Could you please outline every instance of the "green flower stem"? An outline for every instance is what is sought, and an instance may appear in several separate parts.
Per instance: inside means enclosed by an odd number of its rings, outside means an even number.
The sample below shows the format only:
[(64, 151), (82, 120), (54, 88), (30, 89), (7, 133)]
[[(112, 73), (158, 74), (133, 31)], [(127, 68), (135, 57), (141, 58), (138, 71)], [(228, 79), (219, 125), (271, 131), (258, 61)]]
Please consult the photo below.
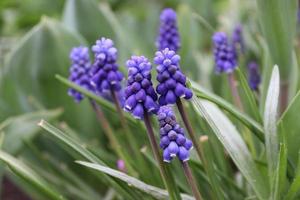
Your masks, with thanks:
[(201, 160), (201, 149), (199, 143), (197, 139), (197, 137), (192, 127), (188, 118), (188, 116), (185, 109), (183, 104), (181, 100), (179, 98), (176, 103), (180, 114), (183, 121), (190, 137), (192, 141), (198, 155), (200, 160)]
[(196, 200), (202, 200), (201, 194), (200, 193), (197, 187), (197, 185), (193, 176), (190, 168), (188, 164), (188, 162), (181, 162), (184, 172), (184, 173), (189, 184), (192, 190), (194, 196)]
[(144, 114), (144, 122), (147, 130), (147, 134), (150, 142), (153, 153), (156, 160), (158, 162), (159, 168), (164, 184), (165, 185), (168, 192), (171, 200), (177, 200), (181, 199), (179, 192), (171, 175), (167, 170), (165, 165), (162, 159), (162, 156), (159, 151), (159, 147), (156, 141), (154, 133), (152, 127), (149, 117), (148, 113)]
[(244, 111), (243, 106), (241, 102), (241, 100), (238, 92), (235, 78), (234, 73), (229, 73), (228, 75), (228, 79), (230, 88), (234, 102), (236, 106), (241, 110), (239, 111)]
[(119, 101), (117, 97), (117, 95), (115, 91), (111, 90), (111, 93), (113, 101), (116, 107), (116, 110), (119, 115), (122, 128), (124, 129), (126, 138), (129, 143), (129, 147), (131, 148), (131, 152), (137, 159), (140, 165), (139, 166), (143, 165), (143, 169), (147, 168), (146, 167), (145, 161), (142, 155), (142, 154), (138, 153), (140, 152), (140, 148), (137, 142), (136, 137), (133, 137), (133, 133), (131, 132), (125, 117)]
[(122, 148), (114, 134), (112, 129), (100, 106), (97, 105), (95, 101), (90, 99), (90, 102), (97, 116), (97, 118), (100, 123), (110, 142), (113, 148), (116, 152), (116, 153), (120, 158), (124, 160), (126, 167), (129, 173), (134, 176), (137, 174), (130, 164), (129, 160), (131, 159), (123, 152)]

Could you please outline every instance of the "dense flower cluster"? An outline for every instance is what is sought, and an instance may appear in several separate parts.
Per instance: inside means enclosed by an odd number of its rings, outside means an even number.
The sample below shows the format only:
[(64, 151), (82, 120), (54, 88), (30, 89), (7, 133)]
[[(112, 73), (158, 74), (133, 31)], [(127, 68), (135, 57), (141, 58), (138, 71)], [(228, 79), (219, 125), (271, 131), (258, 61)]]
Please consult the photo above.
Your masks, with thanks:
[[(69, 80), (88, 90), (93, 91), (93, 87), (90, 83), (90, 77), (89, 73), (91, 69), (91, 67), (89, 55), (89, 49), (86, 47), (79, 46), (81, 47), (75, 47), (71, 50), (70, 55), (70, 57), (71, 63)], [(84, 97), (83, 94), (82, 94), (74, 89), (70, 88), (68, 91), (68, 94), (73, 97), (76, 102), (80, 102)]]
[(118, 70), (117, 59), (117, 50), (114, 46), (114, 44), (112, 40), (108, 39), (102, 37), (101, 39), (97, 40), (95, 45), (93, 45), (92, 50), (95, 56), (95, 60), (91, 71), (92, 77), (91, 82), (93, 86), (98, 90), (96, 91), (103, 92), (108, 90), (112, 90), (119, 91), (121, 88), (121, 82), (123, 78), (123, 74)]
[(163, 10), (160, 16), (160, 24), (159, 35), (156, 42), (156, 47), (157, 45), (158, 50), (162, 50), (166, 48), (168, 48), (175, 51), (178, 51), (181, 45), (180, 41), (180, 37), (177, 26), (177, 18), (176, 13), (172, 8), (168, 8)]
[(234, 46), (229, 43), (228, 40), (227, 35), (223, 32), (218, 32), (214, 34), (212, 38), (214, 45), (215, 68), (215, 69), (217, 73), (220, 73), (224, 72), (226, 73), (230, 73), (234, 71), (234, 70), (237, 66), (237, 57), (236, 52)]
[(252, 90), (258, 90), (259, 85), (261, 81), (261, 79), (259, 71), (258, 64), (255, 62), (253, 61), (248, 64), (248, 81), (249, 85)]
[(160, 94), (159, 100), (159, 104), (162, 105), (172, 104), (176, 103), (177, 99), (184, 97), (185, 99), (189, 99), (193, 96), (191, 90), (186, 87), (186, 79), (185, 75), (181, 72), (179, 64), (180, 56), (175, 53), (175, 51), (170, 50), (167, 48), (162, 51), (157, 51), (155, 55), (154, 62), (157, 66), (156, 69), (158, 73), (157, 78), (159, 83), (156, 89), (157, 93)]
[(245, 50), (244, 38), (243, 37), (243, 32), (242, 27), (241, 25), (237, 25), (234, 30), (232, 34), (232, 42), (235, 48), (240, 49), (243, 54)]
[(179, 159), (184, 162), (188, 160), (189, 160), (189, 151), (192, 147), (192, 142), (184, 136), (184, 129), (180, 127), (180, 126), (176, 121), (175, 115), (170, 107), (166, 106), (162, 106), (159, 111), (158, 113), (158, 117), (160, 128), (160, 146), (163, 150), (163, 158), (165, 162), (169, 162), (173, 159), (171, 158), (178, 156)]
[(145, 113), (156, 113), (159, 108), (158, 104), (156, 103), (157, 99), (157, 95), (153, 87), (151, 80), (151, 70), (152, 66), (146, 57), (142, 56), (132, 56), (130, 60), (128, 60), (126, 64), (128, 68), (128, 76), (127, 85), (125, 91), (125, 110), (131, 112), (135, 118), (142, 119)]

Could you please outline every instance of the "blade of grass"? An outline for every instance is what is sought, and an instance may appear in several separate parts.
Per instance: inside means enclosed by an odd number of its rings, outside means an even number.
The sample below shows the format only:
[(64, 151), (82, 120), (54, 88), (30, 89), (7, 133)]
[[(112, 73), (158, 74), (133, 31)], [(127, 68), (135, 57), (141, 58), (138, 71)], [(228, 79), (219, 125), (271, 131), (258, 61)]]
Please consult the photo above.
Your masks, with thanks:
[(28, 166), (23, 163), (5, 152), (1, 151), (0, 152), (0, 160), (1, 160), (7, 164), (13, 172), (35, 188), (36, 189), (43, 193), (44, 196), (52, 200), (64, 200), (65, 198), (61, 195), (55, 191), (37, 174)]

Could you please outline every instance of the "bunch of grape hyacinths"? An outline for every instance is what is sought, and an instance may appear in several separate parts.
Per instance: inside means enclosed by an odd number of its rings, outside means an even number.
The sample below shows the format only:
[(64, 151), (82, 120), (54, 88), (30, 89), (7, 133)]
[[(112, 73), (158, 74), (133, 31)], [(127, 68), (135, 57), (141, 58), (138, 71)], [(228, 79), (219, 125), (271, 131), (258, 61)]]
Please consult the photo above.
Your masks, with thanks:
[(255, 91), (259, 91), (259, 85), (261, 81), (261, 77), (260, 76), (258, 64), (254, 61), (251, 61), (248, 65), (248, 83), (251, 89)]
[(236, 105), (238, 106), (240, 110), (243, 110), (242, 104), (239, 96), (238, 92), (234, 75), (234, 71), (237, 67), (237, 58), (236, 49), (234, 45), (230, 43), (226, 34), (227, 33), (221, 32), (217, 32), (213, 35), (212, 39), (214, 46), (214, 52), (215, 66), (215, 70), (217, 74), (224, 73), (226, 73), (228, 76), (229, 83), (232, 95)]
[[(89, 73), (91, 68), (91, 66), (89, 54), (89, 50), (87, 47), (79, 46), (80, 47), (75, 47), (71, 50), (70, 55), (71, 65), (69, 71), (70, 72), (69, 79), (71, 81), (90, 91), (94, 91), (93, 87), (90, 83), (90, 77)], [(84, 97), (81, 93), (72, 88), (68, 89), (68, 94), (74, 98), (75, 102), (79, 103)]]
[(201, 196), (196, 184), (189, 166), (187, 162), (190, 156), (189, 152), (193, 146), (191, 141), (185, 137), (184, 133), (184, 129), (177, 123), (175, 115), (172, 110), (171, 106), (161, 106), (158, 112), (158, 117), (160, 128), (160, 146), (163, 150), (163, 157), (164, 161), (170, 163), (173, 158), (177, 156), (181, 162), (186, 176), (189, 183), (192, 188), (193, 193), (196, 199), (201, 199)]
[(183, 121), (188, 131), (190, 137), (194, 145), (200, 159), (201, 156), (201, 151), (199, 143), (197, 139), (196, 135), (193, 130), (189, 120), (183, 104), (180, 98), (191, 99), (193, 95), (191, 90), (186, 87), (186, 77), (180, 69), (179, 60), (180, 62), (180, 56), (175, 53), (175, 51), (170, 50), (167, 48), (161, 51), (157, 51), (155, 55), (154, 62), (157, 66), (156, 68), (157, 72), (157, 79), (159, 83), (156, 89), (157, 93), (160, 95), (159, 99), (159, 103), (161, 106), (168, 105), (176, 103), (177, 106)]
[(176, 197), (172, 196), (172, 191), (173, 189), (170, 180), (170, 176), (167, 172), (162, 159), (159, 152), (159, 147), (156, 141), (153, 129), (150, 120), (150, 115), (158, 112), (159, 106), (156, 101), (157, 101), (157, 95), (153, 87), (151, 79), (151, 70), (152, 66), (146, 57), (142, 56), (132, 56), (126, 63), (128, 70), (128, 76), (127, 85), (125, 89), (125, 105), (124, 109), (132, 114), (134, 118), (139, 119), (143, 119), (147, 130), (147, 134), (150, 142), (153, 153), (155, 158), (158, 163), (161, 176), (168, 191), (171, 199), (176, 199)]
[[(102, 90), (99, 91), (100, 88), (94, 86), (91, 81), (93, 73), (91, 72), (96, 71), (92, 67), (90, 60), (89, 53), (89, 49), (86, 47), (76, 47), (71, 50), (70, 59), (72, 64), (70, 68), (70, 74), (69, 79), (76, 84), (98, 95), (103, 96)], [(121, 149), (121, 145), (119, 144), (107, 119), (100, 106), (93, 100), (89, 99), (92, 106), (101, 125), (111, 144), (115, 149), (118, 156), (124, 160), (129, 171), (134, 175), (134, 171), (130, 165), (129, 160), (126, 156)], [(75, 101), (77, 102), (81, 101), (84, 97), (81, 93), (73, 89), (69, 89), (68, 94), (73, 96)]]
[(156, 41), (156, 46), (158, 50), (162, 50), (166, 48), (168, 48), (176, 52), (179, 50), (181, 45), (179, 32), (177, 26), (177, 18), (176, 13), (173, 9), (169, 8), (165, 8), (161, 13), (160, 17), (160, 21), (159, 34)]

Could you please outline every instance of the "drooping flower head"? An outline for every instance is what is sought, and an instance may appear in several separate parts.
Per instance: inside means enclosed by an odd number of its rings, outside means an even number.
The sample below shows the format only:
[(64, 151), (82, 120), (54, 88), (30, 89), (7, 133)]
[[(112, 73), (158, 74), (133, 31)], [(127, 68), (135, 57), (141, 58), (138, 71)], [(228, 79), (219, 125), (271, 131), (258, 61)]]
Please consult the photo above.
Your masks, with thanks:
[(173, 159), (171, 158), (178, 156), (179, 159), (184, 162), (188, 160), (189, 160), (189, 151), (192, 147), (192, 142), (188, 139), (185, 137), (184, 130), (176, 121), (175, 115), (172, 110), (169, 106), (162, 106), (158, 112), (158, 117), (160, 128), (160, 146), (163, 150), (163, 159), (165, 162), (169, 162)]
[(261, 78), (260, 76), (258, 64), (255, 62), (253, 61), (248, 64), (248, 82), (251, 89), (257, 91), (259, 87), (260, 81), (261, 83)]
[(240, 49), (243, 54), (245, 50), (245, 45), (243, 35), (243, 30), (241, 25), (237, 25), (234, 29), (232, 35), (232, 42), (234, 46), (236, 49)]
[(215, 69), (216, 73), (223, 73), (221, 72), (228, 73), (232, 73), (237, 66), (237, 59), (236, 52), (234, 46), (229, 43), (227, 36), (224, 32), (217, 32), (213, 35), (212, 40), (214, 44), (214, 49), (215, 65)]
[(133, 116), (138, 119), (142, 119), (145, 113), (156, 113), (159, 108), (158, 104), (156, 103), (157, 99), (157, 95), (153, 87), (151, 80), (151, 70), (152, 66), (146, 57), (142, 56), (132, 56), (127, 62), (126, 64), (128, 68), (128, 76), (127, 85), (125, 89), (125, 110), (132, 113)]
[(93, 45), (92, 50), (95, 56), (95, 58), (93, 66), (91, 71), (92, 77), (91, 82), (94, 87), (100, 92), (108, 91), (112, 90), (116, 91), (120, 91), (121, 89), (121, 82), (123, 78), (123, 74), (118, 70), (117, 57), (117, 50), (114, 46), (113, 40), (102, 37), (101, 39), (97, 40), (95, 45)]
[[(93, 91), (95, 91), (90, 83), (90, 76), (89, 74), (91, 67), (90, 59), (89, 54), (89, 49), (86, 47), (81, 46), (79, 47), (75, 47), (71, 50), (70, 54), (71, 66), (69, 72), (70, 70), (69, 80), (88, 90)], [(84, 97), (83, 94), (82, 94), (74, 89), (70, 88), (68, 91), (68, 94), (73, 97), (76, 102), (80, 102)]]
[(180, 41), (180, 37), (177, 26), (177, 18), (176, 13), (173, 9), (169, 8), (165, 8), (161, 13), (160, 18), (160, 23), (159, 34), (156, 41), (156, 46), (158, 50), (162, 50), (166, 48), (168, 48), (176, 52), (180, 49), (181, 44)]
[(160, 94), (159, 103), (161, 106), (169, 104), (175, 104), (178, 99), (184, 97), (185, 99), (189, 99), (193, 96), (191, 90), (186, 87), (186, 76), (181, 72), (179, 64), (180, 56), (175, 53), (175, 51), (170, 50), (167, 48), (162, 51), (157, 51), (155, 55), (154, 62), (157, 66), (156, 69), (158, 73), (157, 75), (157, 79), (159, 83), (156, 89), (157, 93)]

